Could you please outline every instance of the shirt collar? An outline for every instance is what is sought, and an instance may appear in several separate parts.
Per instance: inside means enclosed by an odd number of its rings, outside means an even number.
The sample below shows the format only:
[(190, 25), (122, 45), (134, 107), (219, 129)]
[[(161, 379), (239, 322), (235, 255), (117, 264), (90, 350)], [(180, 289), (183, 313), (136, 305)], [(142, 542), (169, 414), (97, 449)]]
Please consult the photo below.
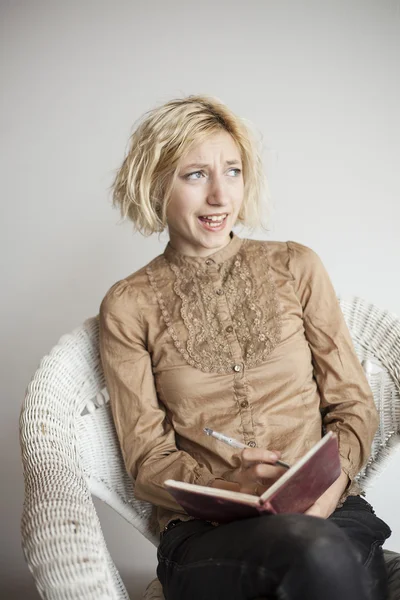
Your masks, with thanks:
[(197, 268), (206, 266), (211, 263), (205, 261), (211, 261), (217, 265), (221, 264), (237, 254), (241, 247), (244, 240), (240, 238), (232, 232), (230, 242), (225, 247), (206, 257), (200, 257), (188, 256), (180, 253), (176, 250), (168, 243), (164, 252), (164, 256), (167, 261), (178, 266), (192, 266)]

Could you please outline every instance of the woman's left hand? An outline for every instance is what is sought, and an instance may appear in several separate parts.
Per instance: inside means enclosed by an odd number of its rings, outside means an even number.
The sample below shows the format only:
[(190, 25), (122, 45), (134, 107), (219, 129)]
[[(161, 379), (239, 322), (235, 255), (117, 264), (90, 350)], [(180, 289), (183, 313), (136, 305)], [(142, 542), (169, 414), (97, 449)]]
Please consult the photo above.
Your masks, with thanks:
[(339, 501), (349, 482), (349, 478), (343, 470), (338, 478), (305, 513), (307, 515), (323, 518), (328, 518), (335, 510)]
[[(281, 455), (279, 451), (273, 451), (257, 448), (246, 448), (236, 455), (238, 467), (223, 474), (223, 479), (229, 484), (235, 487), (237, 491), (258, 496), (265, 492), (286, 470), (282, 467), (275, 464)], [(221, 480), (216, 480), (211, 487), (221, 487)]]

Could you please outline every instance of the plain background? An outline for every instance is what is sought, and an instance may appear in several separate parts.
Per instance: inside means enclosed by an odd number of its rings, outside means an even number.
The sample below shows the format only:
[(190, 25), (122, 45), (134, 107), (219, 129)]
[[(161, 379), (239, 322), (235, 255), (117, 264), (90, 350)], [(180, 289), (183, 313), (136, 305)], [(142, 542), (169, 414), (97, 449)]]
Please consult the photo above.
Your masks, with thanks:
[[(137, 269), (163, 250), (167, 236), (147, 238), (132, 233), (129, 224), (118, 225), (119, 215), (110, 206), (109, 188), (115, 169), (120, 165), (133, 123), (147, 110), (174, 97), (203, 92), (219, 97), (240, 115), (252, 121), (263, 136), (265, 167), (269, 178), (272, 210), (270, 234), (261, 237), (302, 242), (320, 253), (338, 292), (345, 296), (358, 295), (400, 315), (399, 257), (400, 137), (400, 2), (392, 0), (339, 0), (219, 1), (215, 0), (72, 1), (1, 0), (1, 234), (2, 256), (1, 295), (1, 385), (0, 452), (1, 472), (0, 598), (38, 598), (20, 550), (19, 523), (23, 494), (18, 438), (18, 417), (26, 386), (41, 358), (64, 334), (98, 311), (100, 301), (112, 283)], [(97, 503), (108, 544), (133, 598), (140, 598), (144, 586), (154, 576), (155, 549), (109, 510)], [(381, 515), (394, 529), (387, 547), (400, 550), (400, 489), (395, 468), (389, 467), (371, 497)]]

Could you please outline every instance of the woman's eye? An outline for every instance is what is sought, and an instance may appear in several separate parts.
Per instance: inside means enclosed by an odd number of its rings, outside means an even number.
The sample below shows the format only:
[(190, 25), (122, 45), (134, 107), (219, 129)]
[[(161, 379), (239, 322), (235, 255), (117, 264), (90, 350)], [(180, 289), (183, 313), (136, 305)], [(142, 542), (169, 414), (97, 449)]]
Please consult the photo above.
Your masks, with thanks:
[(185, 178), (191, 180), (199, 179), (200, 177), (204, 175), (202, 171), (195, 171), (197, 172), (193, 172), (186, 175)]
[(241, 169), (237, 168), (231, 168), (233, 169), (229, 169), (229, 173), (232, 173), (233, 171), (233, 176), (237, 177), (238, 176), (241, 174)]
[[(190, 180), (198, 180), (206, 176), (204, 172), (202, 171), (197, 171), (184, 175), (185, 179)], [(241, 173), (241, 169), (237, 168), (230, 168), (228, 172), (229, 176), (234, 177), (239, 177)]]

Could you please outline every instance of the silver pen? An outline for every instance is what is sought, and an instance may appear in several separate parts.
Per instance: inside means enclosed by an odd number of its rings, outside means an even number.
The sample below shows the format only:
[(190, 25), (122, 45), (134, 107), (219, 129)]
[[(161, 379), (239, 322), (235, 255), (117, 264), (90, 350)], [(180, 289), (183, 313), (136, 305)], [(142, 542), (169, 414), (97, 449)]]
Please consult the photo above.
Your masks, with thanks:
[[(209, 436), (213, 437), (218, 440), (223, 442), (232, 447), (242, 449), (249, 447), (243, 443), (231, 437), (225, 435), (210, 428), (205, 427), (203, 430)], [(275, 461), (274, 465), (278, 465), (288, 469), (290, 468), (290, 465), (278, 459)]]

